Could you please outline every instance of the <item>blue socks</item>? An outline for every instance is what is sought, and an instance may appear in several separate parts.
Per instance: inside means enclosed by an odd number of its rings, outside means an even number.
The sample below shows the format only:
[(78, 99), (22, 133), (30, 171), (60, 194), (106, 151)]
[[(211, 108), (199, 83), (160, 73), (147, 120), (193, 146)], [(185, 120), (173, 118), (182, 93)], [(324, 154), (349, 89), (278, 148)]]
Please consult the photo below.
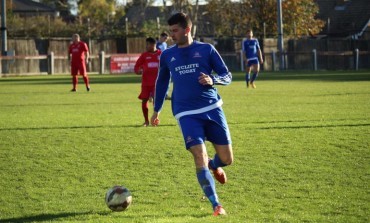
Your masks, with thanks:
[(198, 181), (205, 195), (209, 200), (212, 204), (213, 208), (219, 205), (218, 197), (216, 193), (215, 184), (215, 182), (208, 168), (204, 167), (200, 169), (197, 169), (197, 173), (196, 173)]
[(250, 73), (246, 73), (245, 78), (246, 83), (249, 83), (250, 79)]
[(254, 82), (257, 78), (258, 77), (258, 73), (253, 73), (252, 78), (251, 78), (249, 73), (247, 73), (245, 77), (246, 82), (248, 83), (250, 80), (250, 82)]
[(223, 167), (227, 165), (223, 163), (222, 162), (220, 158), (219, 158), (218, 154), (215, 154), (214, 158), (209, 162), (209, 164), (211, 167), (211, 168), (215, 170), (216, 169), (219, 167)]
[(258, 75), (258, 73), (254, 73), (252, 77), (251, 82), (253, 82), (257, 79)]

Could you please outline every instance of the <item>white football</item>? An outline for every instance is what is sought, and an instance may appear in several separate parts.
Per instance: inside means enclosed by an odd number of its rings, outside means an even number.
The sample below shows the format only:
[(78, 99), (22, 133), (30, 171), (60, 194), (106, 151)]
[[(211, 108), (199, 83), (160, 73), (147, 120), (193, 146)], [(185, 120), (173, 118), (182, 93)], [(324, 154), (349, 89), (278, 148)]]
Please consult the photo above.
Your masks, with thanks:
[(126, 210), (130, 205), (132, 201), (132, 197), (131, 193), (126, 187), (122, 186), (114, 186), (107, 191), (105, 198), (106, 205), (113, 211), (120, 212)]

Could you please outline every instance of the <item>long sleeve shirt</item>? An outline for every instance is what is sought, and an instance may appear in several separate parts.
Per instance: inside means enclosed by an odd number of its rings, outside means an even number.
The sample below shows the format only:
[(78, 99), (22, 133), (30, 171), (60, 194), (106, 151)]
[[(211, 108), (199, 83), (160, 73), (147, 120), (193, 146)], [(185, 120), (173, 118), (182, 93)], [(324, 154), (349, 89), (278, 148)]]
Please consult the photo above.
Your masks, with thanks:
[(219, 96), (215, 87), (210, 85), (203, 85), (199, 83), (198, 79), (202, 72), (210, 76), (213, 80), (214, 85), (226, 85), (231, 84), (232, 76), (223, 60), (215, 48), (211, 44), (194, 41), (189, 47), (179, 48), (176, 45), (167, 49), (161, 54), (159, 71), (156, 83), (156, 88), (154, 110), (159, 112), (162, 108), (171, 78), (173, 82), (172, 100), (172, 111), (174, 116), (178, 119), (185, 115), (196, 114), (203, 113), (221, 106), (222, 102), (221, 97)]

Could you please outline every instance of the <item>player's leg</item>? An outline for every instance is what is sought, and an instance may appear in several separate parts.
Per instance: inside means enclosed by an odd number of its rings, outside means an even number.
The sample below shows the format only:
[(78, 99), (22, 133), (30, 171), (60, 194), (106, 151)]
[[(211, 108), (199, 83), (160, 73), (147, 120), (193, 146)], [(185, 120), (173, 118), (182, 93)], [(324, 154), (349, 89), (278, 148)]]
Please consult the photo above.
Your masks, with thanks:
[(151, 88), (146, 86), (142, 86), (141, 88), (141, 92), (138, 98), (142, 100), (142, 104), (141, 104), (143, 116), (144, 118), (144, 123), (143, 125), (144, 127), (149, 126), (149, 111), (148, 102), (151, 92)]
[(178, 121), (181, 130), (183, 135), (186, 147), (193, 157), (196, 169), (196, 174), (199, 184), (205, 195), (208, 199), (212, 205), (214, 211), (216, 208), (219, 214), (220, 209), (222, 214), (226, 214), (219, 201), (217, 196), (215, 182), (212, 176), (208, 167), (208, 156), (204, 142), (205, 137), (204, 132), (204, 120), (198, 118), (192, 115), (193, 116), (187, 116), (181, 117)]
[(151, 104), (152, 102), (153, 108), (154, 106), (154, 100), (155, 90), (155, 86), (151, 86), (150, 88), (149, 86), (149, 99), (148, 99)]
[(196, 168), (196, 174), (198, 181), (198, 182), (204, 193), (212, 205), (214, 212), (217, 208), (218, 209), (222, 208), (222, 213), (218, 213), (221, 210), (217, 210), (217, 216), (219, 214), (225, 214), (225, 212), (220, 203), (217, 195), (216, 190), (215, 182), (212, 176), (208, 167), (208, 157), (205, 145), (203, 144), (199, 144), (191, 147), (189, 149), (194, 159), (194, 161)]
[(247, 63), (246, 72), (245, 79), (247, 88), (249, 88), (250, 84), (251, 76), (250, 78), (251, 66), (250, 68), (249, 63)]
[(84, 82), (85, 82), (86, 90), (89, 91), (90, 91), (91, 87), (90, 89), (89, 78), (87, 74), (83, 76)]
[(251, 80), (251, 86), (254, 88), (256, 88), (255, 81), (257, 78), (259, 73), (260, 67), (258, 60), (257, 61), (257, 62), (252, 65), (252, 70), (253, 74)]
[(214, 175), (217, 180), (222, 184), (226, 183), (227, 179), (226, 174), (222, 168), (223, 167), (229, 165), (233, 162), (233, 153), (231, 143), (231, 139), (230, 132), (228, 127), (226, 118), (222, 109), (223, 108), (218, 108), (212, 110), (208, 112), (209, 120), (205, 130), (207, 140), (213, 143), (216, 153), (213, 158), (209, 162), (209, 166), (211, 170), (213, 170)]
[(213, 144), (214, 147), (216, 152), (213, 158), (209, 160), (209, 168), (212, 170), (215, 177), (221, 184), (225, 184), (227, 181), (227, 177), (225, 172), (222, 167), (224, 167), (232, 164), (233, 160), (233, 153), (231, 144), (227, 145), (223, 145)]
[(88, 77), (86, 68), (86, 64), (83, 62), (82, 62), (79, 67), (79, 71), (80, 73), (83, 77), (83, 78), (86, 88), (87, 91), (90, 91), (89, 77)]
[(75, 92), (76, 91), (77, 91), (78, 77), (78, 75), (72, 75), (72, 81), (73, 87), (71, 91)]
[(149, 117), (148, 113), (149, 113), (148, 105), (148, 101), (149, 100), (146, 99), (142, 100), (142, 110), (144, 118), (145, 121), (143, 125), (144, 127), (149, 126)]
[(72, 83), (73, 87), (71, 91), (77, 91), (78, 77), (78, 67), (73, 64), (71, 66), (71, 71)]

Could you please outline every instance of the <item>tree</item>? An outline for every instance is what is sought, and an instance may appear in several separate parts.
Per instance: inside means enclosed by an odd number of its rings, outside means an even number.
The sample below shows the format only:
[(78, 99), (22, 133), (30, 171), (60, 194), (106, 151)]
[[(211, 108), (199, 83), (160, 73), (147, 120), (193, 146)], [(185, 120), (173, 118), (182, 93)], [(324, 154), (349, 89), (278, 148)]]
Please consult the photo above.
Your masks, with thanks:
[[(146, 13), (149, 7), (151, 7), (155, 1), (153, 0), (134, 0), (126, 5), (125, 9), (126, 13), (134, 11), (134, 15), (130, 14), (129, 29), (130, 35), (153, 36), (158, 36), (161, 29), (162, 28), (158, 28), (157, 18), (149, 17)], [(159, 27), (167, 27), (166, 20), (170, 17), (171, 13), (178, 12), (182, 11), (188, 13), (192, 17), (194, 26), (193, 32), (196, 32), (197, 20), (198, 20), (197, 15), (199, 2), (200, 0), (162, 0), (162, 6), (158, 9), (160, 10), (159, 17)], [(168, 2), (172, 3), (171, 7), (167, 6)], [(156, 10), (150, 9), (152, 12)], [(195, 35), (195, 33), (192, 34)]]
[(144, 24), (146, 25), (145, 30), (150, 29), (150, 25), (149, 27), (148, 24), (152, 23), (148, 21), (147, 20), (145, 12), (148, 7), (155, 1), (151, 0), (133, 0), (131, 5), (130, 3), (126, 9), (127, 10), (134, 9), (136, 13), (135, 14), (140, 17), (137, 18), (132, 21), (130, 21), (131, 25), (131, 26), (136, 27), (138, 33), (141, 33), (143, 28), (144, 28)]
[(253, 21), (253, 17), (250, 14), (250, 10), (248, 2), (243, 1), (239, 2), (234, 2), (230, 0), (211, 0), (207, 6), (208, 14), (211, 20), (215, 27), (215, 34), (218, 36), (240, 36), (244, 32), (246, 27)]
[(85, 24), (86, 28), (90, 27), (90, 34), (93, 36), (98, 36), (105, 35), (103, 36), (112, 35), (117, 35), (121, 34), (125, 31), (122, 26), (124, 24), (119, 20), (125, 15), (124, 11), (124, 7), (117, 4), (116, 0), (79, 0), (78, 3), (78, 16), (80, 24)]
[(59, 37), (70, 37), (74, 33), (83, 31), (83, 27), (78, 24), (66, 24), (60, 17), (56, 18), (47, 17), (43, 16), (29, 17), (26, 18), (13, 15), (14, 14), (9, 14), (7, 22), (8, 24), (8, 37), (34, 37), (38, 38)]
[[(316, 34), (320, 32), (324, 25), (324, 21), (314, 18), (318, 13), (319, 8), (316, 3), (312, 0), (283, 0), (282, 5), (283, 23), (284, 35), (288, 37), (299, 36), (305, 36), (312, 35)], [(259, 21), (258, 28), (263, 27), (264, 22), (268, 30), (267, 35), (270, 36), (275, 36), (277, 32), (277, 4), (275, 0), (253, 0), (253, 4), (257, 9), (256, 15)]]
[[(244, 36), (245, 30), (249, 28), (254, 29), (261, 37), (262, 35), (264, 25), (267, 30), (266, 36), (275, 37), (277, 34), (277, 4), (276, 0), (242, 0), (239, 2), (234, 2), (230, 0), (211, 0), (207, 6), (207, 9), (211, 15), (211, 19), (215, 26), (216, 35), (239, 36)], [(314, 1), (315, 0), (284, 0), (282, 4), (283, 12), (284, 34), (291, 37), (295, 35), (299, 36), (308, 35), (313, 35), (319, 32), (324, 25), (324, 22), (315, 18), (318, 12), (318, 7)]]

